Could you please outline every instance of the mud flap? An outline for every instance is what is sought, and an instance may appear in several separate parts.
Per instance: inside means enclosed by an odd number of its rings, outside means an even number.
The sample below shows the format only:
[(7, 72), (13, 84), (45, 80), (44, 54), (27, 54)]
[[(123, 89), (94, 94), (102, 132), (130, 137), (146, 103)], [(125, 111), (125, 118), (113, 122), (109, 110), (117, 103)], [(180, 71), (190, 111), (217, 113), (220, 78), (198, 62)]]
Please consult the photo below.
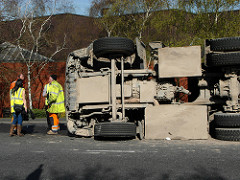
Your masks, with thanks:
[(195, 139), (208, 139), (208, 131), (207, 110), (207, 106), (201, 105), (161, 105), (157, 106), (153, 106), (145, 108), (145, 139), (165, 139), (169, 140), (178, 139), (182, 140)]

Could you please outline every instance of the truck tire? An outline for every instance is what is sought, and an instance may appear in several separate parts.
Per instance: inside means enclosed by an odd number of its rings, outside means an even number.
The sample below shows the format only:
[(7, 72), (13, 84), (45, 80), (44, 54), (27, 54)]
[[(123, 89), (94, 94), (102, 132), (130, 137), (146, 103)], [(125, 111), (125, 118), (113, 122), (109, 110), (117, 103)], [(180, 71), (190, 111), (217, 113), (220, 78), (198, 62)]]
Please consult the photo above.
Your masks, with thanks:
[(220, 140), (231, 141), (240, 141), (240, 129), (236, 128), (215, 128), (215, 138)]
[(93, 42), (93, 52), (96, 56), (97, 57), (103, 57), (110, 58), (108, 57), (118, 58), (124, 56), (124, 57), (129, 56), (133, 54), (135, 50), (133, 41), (129, 39), (121, 37), (108, 37), (104, 38), (101, 38)]
[(240, 114), (238, 113), (216, 113), (215, 115), (214, 113), (214, 118), (216, 127), (229, 128), (240, 128)]
[(207, 55), (207, 66), (211, 67), (228, 66), (233, 66), (240, 65), (240, 53), (225, 53), (221, 54), (212, 53), (208, 54)]
[(228, 38), (223, 38), (213, 39), (207, 40), (207, 45), (210, 45), (210, 50), (215, 51), (236, 51), (240, 50), (240, 37), (226, 37)]
[(104, 122), (106, 123), (101, 123), (95, 124), (94, 129), (94, 137), (135, 137), (136, 135), (136, 126), (134, 123), (122, 122)]

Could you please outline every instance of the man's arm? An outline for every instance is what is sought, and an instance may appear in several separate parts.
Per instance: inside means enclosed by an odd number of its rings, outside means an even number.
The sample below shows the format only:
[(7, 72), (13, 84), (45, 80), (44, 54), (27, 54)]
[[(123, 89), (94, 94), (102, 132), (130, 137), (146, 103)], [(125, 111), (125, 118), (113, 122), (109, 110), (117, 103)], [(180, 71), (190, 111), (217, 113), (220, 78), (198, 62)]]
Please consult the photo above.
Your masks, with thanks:
[(59, 88), (56, 86), (51, 86), (51, 88), (49, 88), (48, 97), (48, 101), (50, 104), (56, 101), (59, 94)]
[(24, 106), (26, 113), (27, 111), (27, 106), (25, 94), (25, 90), (24, 89), (22, 94)]

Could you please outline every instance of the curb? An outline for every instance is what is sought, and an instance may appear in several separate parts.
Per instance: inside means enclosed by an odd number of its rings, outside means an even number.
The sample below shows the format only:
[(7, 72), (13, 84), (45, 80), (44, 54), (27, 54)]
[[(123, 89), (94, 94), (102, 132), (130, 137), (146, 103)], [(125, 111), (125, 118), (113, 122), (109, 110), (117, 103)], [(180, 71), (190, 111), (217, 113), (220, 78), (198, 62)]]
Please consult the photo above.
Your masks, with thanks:
[[(38, 124), (47, 123), (47, 122), (46, 118), (37, 118), (33, 120), (31, 119), (28, 121), (23, 121), (24, 124), (28, 124), (26, 123), (33, 124)], [(0, 124), (11, 124), (11, 118), (1, 118), (0, 120)], [(64, 118), (60, 118), (59, 121), (59, 123), (64, 124), (66, 123), (66, 119)]]

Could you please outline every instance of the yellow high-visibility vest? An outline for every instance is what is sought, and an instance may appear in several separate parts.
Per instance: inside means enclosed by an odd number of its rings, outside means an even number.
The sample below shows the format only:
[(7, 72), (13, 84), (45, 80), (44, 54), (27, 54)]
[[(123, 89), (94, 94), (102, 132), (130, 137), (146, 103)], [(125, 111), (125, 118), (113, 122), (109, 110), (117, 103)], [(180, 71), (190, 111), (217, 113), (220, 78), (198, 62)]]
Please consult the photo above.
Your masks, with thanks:
[[(46, 84), (44, 88), (45, 89), (46, 87), (46, 95), (49, 91), (49, 84)], [(46, 96), (45, 101), (45, 105), (48, 105), (48, 101)]]
[(23, 92), (25, 89), (23, 88), (19, 88), (16, 92), (15, 91), (13, 95), (12, 92), (11, 94), (12, 90), (10, 90), (11, 106), (11, 113), (12, 113), (16, 112), (14, 110), (14, 104), (23, 105), (23, 98), (22, 94), (23, 96)]
[(49, 89), (48, 94), (49, 92), (48, 103), (49, 107), (47, 111), (50, 113), (60, 113), (65, 112), (64, 95), (63, 89), (61, 85), (56, 81), (52, 81), (50, 85), (49, 84)]

